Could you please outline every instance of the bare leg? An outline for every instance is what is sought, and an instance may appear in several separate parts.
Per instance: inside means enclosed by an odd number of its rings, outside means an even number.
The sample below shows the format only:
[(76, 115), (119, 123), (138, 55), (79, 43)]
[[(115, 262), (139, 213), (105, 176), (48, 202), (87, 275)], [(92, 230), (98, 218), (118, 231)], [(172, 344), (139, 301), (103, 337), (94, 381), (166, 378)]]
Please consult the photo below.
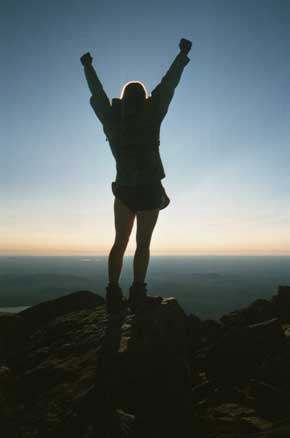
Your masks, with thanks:
[(155, 209), (153, 210), (145, 210), (137, 212), (137, 226), (136, 241), (137, 245), (134, 257), (133, 267), (134, 271), (134, 282), (144, 283), (146, 275), (149, 262), (150, 254), (150, 244), (153, 231), (158, 218), (159, 213), (159, 209)]
[(114, 244), (109, 254), (108, 265), (108, 271), (109, 283), (113, 285), (118, 286), (123, 262), (123, 258), (124, 254), (126, 248), (118, 247), (118, 246)]
[(108, 260), (108, 273), (109, 283), (118, 286), (123, 262), (123, 258), (129, 239), (132, 229), (134, 223), (135, 215), (123, 202), (115, 198), (114, 205), (115, 229), (116, 233), (115, 240), (110, 252)]

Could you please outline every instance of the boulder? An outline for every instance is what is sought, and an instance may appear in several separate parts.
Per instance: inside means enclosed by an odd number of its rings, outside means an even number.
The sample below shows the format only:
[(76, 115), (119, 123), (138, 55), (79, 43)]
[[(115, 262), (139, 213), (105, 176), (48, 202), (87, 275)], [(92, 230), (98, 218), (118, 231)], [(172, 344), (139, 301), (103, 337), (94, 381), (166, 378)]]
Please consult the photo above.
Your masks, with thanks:
[(252, 379), (251, 384), (251, 393), (254, 397), (256, 406), (255, 407), (256, 411), (260, 416), (271, 419), (284, 418), (290, 414), (289, 409), (290, 395), (283, 390), (276, 387), (266, 382), (261, 381), (256, 379)]
[(229, 384), (240, 381), (242, 382), (255, 375), (256, 371), (264, 358), (279, 351), (285, 340), (285, 335), (278, 318), (243, 327), (239, 327), (230, 328), (224, 336), (208, 350), (206, 368), (208, 378), (223, 382)]
[(191, 349), (193, 350), (199, 345), (200, 341), (202, 324), (201, 320), (196, 315), (192, 314), (189, 314), (187, 318), (187, 327), (189, 339), (189, 344)]
[(287, 322), (290, 322), (290, 286), (282, 285), (280, 285), (278, 289), (278, 294), (272, 297), (272, 305), (275, 306), (276, 312), (279, 317), (283, 320)]
[(276, 306), (270, 301), (263, 299), (257, 299), (252, 303), (248, 306), (242, 309), (232, 312), (221, 317), (220, 320), (224, 325), (228, 327), (239, 326), (244, 326), (259, 323), (268, 320), (272, 319), (278, 316)]
[(98, 306), (104, 304), (104, 298), (90, 291), (78, 291), (59, 298), (44, 302), (28, 308), (19, 313), (18, 315), (21, 321), (26, 328), (32, 331), (36, 328), (38, 329), (50, 321), (59, 316), (69, 313)]
[(257, 372), (260, 379), (268, 383), (286, 391), (290, 394), (290, 339), (288, 336), (280, 349), (276, 351), (276, 353), (266, 356), (262, 362)]
[[(0, 335), (0, 354), (1, 352), (1, 338), (2, 340), (2, 356), (13, 354), (26, 351), (26, 344), (30, 336), (36, 331), (44, 327), (59, 316), (65, 315), (79, 310), (93, 308), (104, 304), (104, 298), (90, 291), (78, 291), (59, 298), (44, 302), (28, 308), (10, 318), (6, 317), (3, 320), (3, 325), (5, 329)], [(1, 327), (1, 317), (0, 319), (0, 329)]]
[[(148, 304), (134, 313), (128, 307), (116, 314), (110, 314), (96, 295), (79, 291), (75, 296), (67, 296), (34, 307), (17, 317), (17, 325), (24, 321), (28, 328), (25, 334), (25, 342), (7, 355), (7, 364), (1, 368), (0, 381), (7, 382), (13, 374), (12, 382), (9, 386), (9, 393), (14, 393), (17, 404), (8, 411), (2, 410), (3, 416), (2, 423), (21, 431), (21, 438), (59, 438), (67, 435), (73, 438), (105, 437), (116, 438), (139, 438), (185, 436), (192, 426), (191, 376), (188, 358), (189, 353), (187, 317), (174, 298), (166, 298), (152, 305)], [(11, 422), (13, 412), (17, 412), (17, 422)], [(1, 399), (5, 405), (8, 395), (7, 391)]]
[[(174, 298), (164, 298), (161, 304), (145, 308), (139, 313), (133, 314), (129, 312), (120, 326), (119, 343), (115, 344), (117, 322), (113, 318), (107, 328), (103, 349), (97, 365), (97, 380), (95, 390), (95, 404), (104, 410), (104, 400), (107, 400), (107, 410), (112, 412), (119, 408), (134, 415), (139, 436), (156, 437), (186, 436), (192, 426), (192, 413), (190, 369), (188, 363), (187, 325), (186, 316)], [(101, 417), (95, 419), (100, 429)]]

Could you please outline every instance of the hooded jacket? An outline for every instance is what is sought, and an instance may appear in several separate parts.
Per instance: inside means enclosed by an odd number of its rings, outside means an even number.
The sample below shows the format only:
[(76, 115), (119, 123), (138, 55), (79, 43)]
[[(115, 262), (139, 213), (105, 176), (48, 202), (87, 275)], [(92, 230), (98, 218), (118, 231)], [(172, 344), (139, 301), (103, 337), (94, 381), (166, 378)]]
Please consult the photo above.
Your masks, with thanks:
[(159, 151), (160, 139), (160, 128), (174, 94), (175, 89), (179, 82), (184, 68), (190, 60), (186, 54), (179, 52), (162, 80), (153, 90), (150, 97), (145, 100), (144, 105), (131, 116), (126, 118), (122, 116), (121, 108), (122, 100), (114, 97), (111, 104), (92, 65), (88, 65), (84, 67), (86, 77), (91, 93), (90, 104), (101, 123), (108, 142), (116, 162), (116, 177), (115, 182), (120, 185), (129, 186), (143, 186), (163, 179), (165, 174)]

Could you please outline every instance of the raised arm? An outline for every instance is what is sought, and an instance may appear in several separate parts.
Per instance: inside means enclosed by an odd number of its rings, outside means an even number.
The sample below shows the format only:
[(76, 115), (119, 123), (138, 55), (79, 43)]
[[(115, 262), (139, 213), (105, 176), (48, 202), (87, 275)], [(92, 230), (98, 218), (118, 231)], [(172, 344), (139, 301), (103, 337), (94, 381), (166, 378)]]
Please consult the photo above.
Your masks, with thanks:
[(162, 120), (166, 114), (168, 110), (169, 105), (173, 97), (175, 89), (179, 82), (183, 71), (185, 66), (189, 63), (190, 59), (187, 55), (191, 48), (192, 43), (188, 40), (182, 38), (179, 44), (180, 51), (175, 58), (166, 74), (163, 77), (161, 81), (154, 89), (151, 93), (153, 102)]
[(84, 71), (88, 86), (91, 92), (90, 103), (95, 113), (101, 122), (103, 123), (107, 120), (110, 115), (111, 111), (111, 105), (108, 97), (104, 90), (102, 85), (100, 81), (92, 64), (92, 58), (89, 52), (80, 57), (81, 62), (84, 67)]

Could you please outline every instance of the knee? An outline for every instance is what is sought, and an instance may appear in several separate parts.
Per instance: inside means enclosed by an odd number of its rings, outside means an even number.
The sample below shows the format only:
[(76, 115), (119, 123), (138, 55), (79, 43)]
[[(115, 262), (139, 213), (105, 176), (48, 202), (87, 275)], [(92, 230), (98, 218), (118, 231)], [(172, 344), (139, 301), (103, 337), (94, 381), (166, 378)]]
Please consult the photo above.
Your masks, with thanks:
[(141, 238), (137, 238), (136, 241), (137, 250), (149, 250), (150, 246), (150, 239)]
[(125, 251), (128, 244), (129, 239), (125, 239), (127, 240), (119, 240), (114, 242), (113, 248), (114, 250), (119, 252), (123, 252)]

